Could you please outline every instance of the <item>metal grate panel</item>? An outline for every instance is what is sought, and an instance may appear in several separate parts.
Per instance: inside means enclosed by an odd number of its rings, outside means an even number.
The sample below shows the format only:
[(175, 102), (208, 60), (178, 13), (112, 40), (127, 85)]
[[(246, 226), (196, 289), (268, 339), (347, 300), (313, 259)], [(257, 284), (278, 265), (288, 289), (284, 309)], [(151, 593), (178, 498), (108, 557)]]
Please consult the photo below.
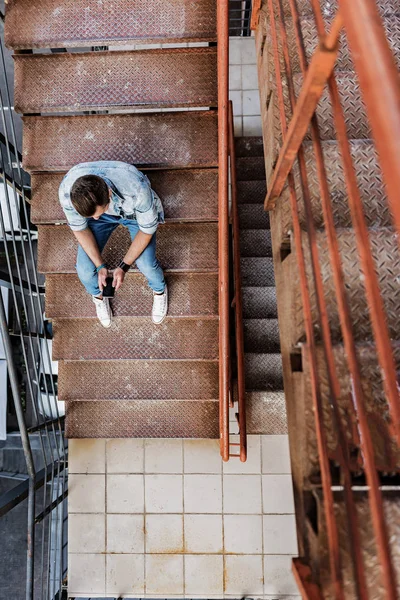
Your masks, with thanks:
[(78, 163), (103, 160), (119, 160), (133, 164), (139, 168), (198, 167), (218, 166), (217, 141), (217, 113), (213, 111), (192, 111), (190, 112), (133, 114), (123, 115), (103, 115), (52, 117), (23, 117), (24, 133), (23, 156), (24, 169), (30, 171), (65, 171)]

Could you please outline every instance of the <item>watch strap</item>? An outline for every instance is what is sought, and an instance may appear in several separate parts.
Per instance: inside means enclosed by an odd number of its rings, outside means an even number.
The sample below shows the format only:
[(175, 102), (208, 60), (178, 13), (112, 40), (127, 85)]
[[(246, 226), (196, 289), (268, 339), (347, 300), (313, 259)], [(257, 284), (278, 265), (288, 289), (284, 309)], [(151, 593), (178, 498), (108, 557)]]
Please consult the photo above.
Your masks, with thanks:
[(131, 267), (132, 266), (128, 264), (123, 261), (122, 260), (118, 266), (120, 268), (126, 273)]

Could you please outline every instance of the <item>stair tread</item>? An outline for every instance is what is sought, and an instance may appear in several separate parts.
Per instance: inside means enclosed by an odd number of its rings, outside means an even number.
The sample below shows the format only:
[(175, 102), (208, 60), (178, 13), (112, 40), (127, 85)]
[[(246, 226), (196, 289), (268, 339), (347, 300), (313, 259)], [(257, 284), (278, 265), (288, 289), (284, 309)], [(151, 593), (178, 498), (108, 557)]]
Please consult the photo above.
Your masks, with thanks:
[(243, 287), (249, 286), (254, 287), (258, 287), (275, 286), (275, 282), (273, 260), (271, 257), (245, 257), (240, 259), (241, 266), (242, 284)]
[(262, 136), (244, 136), (235, 138), (235, 148), (236, 158), (248, 156), (253, 156), (262, 157), (264, 153), (263, 142)]
[(91, 401), (112, 400), (117, 402), (129, 400), (164, 400), (201, 401), (217, 399), (219, 394), (219, 375), (217, 362), (180, 361), (129, 361), (103, 361), (61, 361), (59, 365), (58, 390), (58, 396), (60, 400), (69, 401)]
[(272, 256), (272, 247), (271, 234), (270, 230), (264, 229), (242, 229), (240, 232), (240, 253), (242, 257), (265, 257)]
[[(210, 221), (218, 219), (218, 169), (160, 170), (144, 171), (150, 180), (152, 187), (158, 194), (162, 200), (166, 219), (170, 221)], [(61, 222), (65, 222), (65, 215), (58, 200), (58, 189), (65, 172), (60, 173), (36, 173), (32, 175), (31, 182), (32, 191), (31, 206), (31, 219), (34, 224)], [(192, 202), (195, 197), (197, 202)]]
[(115, 0), (111, 3), (99, 4), (98, 0), (76, 0), (72, 3), (67, 0), (60, 0), (55, 10), (54, 0), (43, 0), (39, 3), (33, 3), (29, 0), (14, 0), (6, 4), (5, 44), (16, 49), (46, 47), (75, 47), (116, 44), (126, 42), (164, 42), (216, 40), (216, 0), (176, 0), (168, 5), (167, 12), (163, 0), (148, 0), (145, 5), (137, 0)]
[(279, 435), (288, 434), (285, 395), (283, 391), (281, 391), (246, 391), (246, 429), (248, 434)]
[(279, 328), (277, 319), (258, 319), (260, 318), (251, 319), (245, 318), (243, 320), (244, 338), (244, 348), (245, 352), (265, 353), (279, 353), (280, 349)]
[[(168, 313), (170, 317), (218, 317), (218, 287), (217, 274), (199, 273), (169, 273), (166, 277), (169, 304)], [(76, 275), (72, 274), (51, 274), (46, 277), (46, 318), (97, 318), (95, 308), (91, 298), (87, 293)], [(124, 284), (111, 301), (114, 316), (118, 317), (141, 316), (147, 316), (151, 314), (153, 295), (144, 277), (140, 273), (129, 272), (125, 278)]]
[[(171, 270), (196, 271), (218, 271), (218, 253), (217, 249), (218, 225), (214, 223), (193, 223), (189, 224), (164, 224), (157, 229), (157, 256), (163, 268)], [(40, 225), (39, 230), (38, 257), (38, 271), (45, 273), (74, 273), (78, 243), (73, 233), (67, 225)], [(117, 266), (131, 242), (128, 230), (120, 225), (112, 234), (103, 252), (103, 258), (110, 269)]]
[(239, 222), (239, 226), (241, 230), (248, 229), (269, 229), (270, 224), (269, 215), (264, 209), (264, 205), (260, 203), (258, 204), (238, 204)]
[(258, 203), (263, 204), (267, 193), (265, 177), (263, 179), (251, 181), (237, 181), (237, 189), (238, 203), (239, 205), (246, 204), (251, 204)]
[(29, 172), (40, 171), (66, 171), (78, 163), (103, 160), (118, 160), (133, 164), (140, 169), (150, 168), (217, 167), (218, 163), (217, 140), (218, 118), (216, 111), (183, 111), (172, 113), (158, 113), (110, 115), (23, 117), (24, 131), (23, 156), (23, 168)]
[(258, 180), (265, 181), (266, 178), (264, 156), (246, 156), (244, 157), (238, 157), (236, 160), (236, 171), (237, 181), (251, 181)]
[(176, 319), (168, 317), (159, 325), (153, 324), (150, 317), (127, 317), (114, 319), (112, 325), (109, 329), (104, 328), (97, 320), (87, 319), (66, 319), (54, 320), (53, 325), (54, 336), (53, 341), (53, 360), (110, 360), (133, 359), (162, 360), (166, 359), (189, 360), (218, 360), (218, 321), (207, 319)]
[(253, 353), (245, 352), (245, 379), (246, 389), (255, 390), (269, 390), (274, 391), (283, 389), (282, 357), (280, 353)]
[(275, 318), (277, 315), (276, 288), (271, 286), (259, 287), (249, 287), (242, 287), (243, 315), (243, 319), (252, 319)]
[(66, 409), (65, 434), (67, 438), (206, 438), (219, 439), (219, 403), (215, 401), (193, 402), (151, 400), (141, 401), (95, 402), (67, 402)]
[[(338, 0), (320, 0), (320, 5), (322, 13), (325, 17), (333, 18), (336, 14), (339, 5)], [(398, 0), (379, 0), (378, 7), (382, 14), (395, 13), (399, 12)], [(311, 0), (297, 0), (297, 8), (300, 15), (308, 15), (313, 16)], [(291, 16), (290, 4), (290, 0), (283, 0), (282, 5), (285, 16)]]
[(37, 113), (97, 110), (112, 107), (139, 107), (148, 108), (217, 106), (217, 61), (216, 48), (180, 48), (178, 49), (157, 49), (138, 51), (117, 51), (19, 55), (14, 56), (15, 74), (15, 111), (23, 113)]

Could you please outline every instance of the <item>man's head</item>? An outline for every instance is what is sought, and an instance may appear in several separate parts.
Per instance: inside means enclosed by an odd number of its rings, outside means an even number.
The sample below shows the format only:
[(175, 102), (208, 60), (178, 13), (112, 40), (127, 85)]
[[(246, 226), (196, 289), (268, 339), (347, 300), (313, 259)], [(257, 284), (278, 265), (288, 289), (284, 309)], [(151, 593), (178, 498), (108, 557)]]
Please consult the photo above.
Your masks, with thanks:
[(87, 218), (92, 217), (97, 219), (106, 211), (110, 201), (111, 191), (105, 181), (100, 177), (96, 175), (87, 175), (77, 178), (71, 189), (71, 201), (73, 206), (80, 215)]

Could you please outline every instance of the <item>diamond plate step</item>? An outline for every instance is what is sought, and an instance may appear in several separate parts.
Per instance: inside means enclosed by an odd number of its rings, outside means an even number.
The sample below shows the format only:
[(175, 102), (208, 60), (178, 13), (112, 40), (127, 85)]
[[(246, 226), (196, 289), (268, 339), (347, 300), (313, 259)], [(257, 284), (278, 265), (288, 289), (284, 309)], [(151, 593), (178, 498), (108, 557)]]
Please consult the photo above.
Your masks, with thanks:
[[(165, 278), (168, 285), (169, 306), (168, 313), (170, 317), (207, 317), (214, 318), (218, 317), (218, 283), (216, 274), (168, 273)], [(96, 311), (91, 298), (87, 293), (75, 274), (51, 274), (46, 277), (46, 285), (45, 308), (47, 318), (96, 318)], [(111, 301), (114, 316), (122, 317), (137, 316), (146, 316), (151, 315), (153, 295), (145, 279), (141, 274), (130, 272), (126, 277), (123, 285)]]
[(214, 400), (219, 396), (218, 384), (219, 378), (217, 362), (192, 361), (134, 361), (104, 361), (61, 361), (59, 365), (58, 390), (58, 396), (60, 400), (69, 401), (92, 401), (113, 400), (119, 403), (128, 400), (168, 400), (197, 401)]
[(25, 171), (66, 171), (78, 163), (102, 160), (119, 160), (133, 164), (139, 168), (198, 167), (218, 167), (217, 142), (217, 113), (213, 111), (192, 111), (188, 112), (76, 116), (24, 117), (23, 164)]
[(7, 46), (15, 49), (49, 47), (75, 47), (122, 44), (132, 42), (166, 42), (216, 40), (216, 0), (175, 0), (166, 6), (164, 0), (149, 0), (144, 4), (139, 0), (116, 0), (106, 3), (100, 3), (96, 0), (76, 0), (72, 3), (67, 0), (59, 0), (55, 6), (54, 0), (43, 0), (33, 3), (29, 0), (11, 0), (6, 3), (5, 42)]
[(238, 181), (237, 186), (238, 204), (251, 204), (258, 203), (263, 204), (267, 193), (266, 186), (266, 181), (262, 179), (261, 180), (249, 181)]
[(245, 384), (247, 390), (268, 390), (275, 391), (283, 389), (283, 380), (281, 355), (277, 353), (273, 354), (245, 353)]
[(277, 318), (276, 288), (271, 286), (272, 287), (243, 287), (242, 290), (243, 312), (243, 319), (264, 319)]
[(217, 62), (216, 48), (186, 48), (184, 49), (161, 49), (138, 51), (127, 51), (18, 55), (14, 56), (15, 74), (15, 111), (22, 113), (37, 113), (64, 112), (122, 107), (137, 107), (148, 108), (217, 106)]
[(280, 350), (280, 345), (278, 321), (277, 319), (263, 319), (259, 318), (249, 319), (244, 318), (243, 322), (244, 330), (244, 348), (245, 352), (256, 353), (278, 353)]
[(264, 209), (263, 204), (238, 204), (239, 220), (239, 225), (241, 229), (269, 229), (269, 214)]
[(245, 156), (247, 157), (240, 157), (236, 159), (237, 181), (248, 181), (261, 180), (265, 181), (266, 176), (265, 173), (265, 169), (264, 158), (261, 156), (251, 157)]
[[(333, 18), (337, 12), (338, 6), (338, 0), (320, 0), (320, 5), (322, 13), (326, 18)], [(377, 4), (382, 15), (389, 14), (395, 14), (399, 12), (398, 0), (380, 0)], [(297, 0), (297, 7), (299, 14), (313, 16), (312, 7), (312, 2), (309, 0)], [(290, 0), (283, 0), (282, 4), (285, 16), (291, 16), (290, 4)]]
[[(191, 170), (174, 170), (144, 171), (150, 180), (152, 187), (158, 194), (162, 200), (166, 219), (170, 221), (213, 221), (218, 219), (218, 169), (193, 169)], [(34, 173), (31, 178), (32, 195), (31, 202), (31, 221), (36, 224), (60, 222), (65, 222), (65, 215), (58, 200), (58, 189), (65, 172), (61, 173)]]
[[(369, 231), (369, 237), (381, 294), (386, 314), (390, 338), (394, 340), (400, 339), (400, 322), (399, 317), (400, 295), (400, 254), (397, 235), (393, 229), (382, 228)], [(353, 334), (356, 341), (367, 341), (373, 339), (369, 316), (369, 311), (365, 291), (363, 274), (359, 259), (354, 231), (349, 229), (336, 229), (338, 245), (341, 257), (344, 279), (350, 310)], [(319, 231), (316, 238), (327, 306), (327, 312), (333, 341), (341, 341), (340, 322), (329, 255), (327, 237), (325, 231)], [(303, 233), (303, 242), (310, 289), (310, 294), (313, 322), (317, 324), (317, 305), (314, 287), (312, 283), (311, 260), (306, 241), (306, 234)], [(294, 294), (293, 329), (295, 333), (295, 340), (304, 338), (304, 325), (301, 302), (298, 294)], [(293, 279), (291, 283), (296, 290), (299, 283), (298, 271), (295, 270)], [(320, 339), (320, 330), (315, 326), (317, 339)]]
[[(157, 231), (157, 255), (163, 268), (171, 270), (190, 271), (216, 271), (218, 267), (217, 234), (218, 225), (214, 223), (203, 224), (199, 223), (166, 225), (161, 225)], [(39, 230), (38, 257), (38, 271), (45, 273), (74, 273), (78, 244), (74, 235), (67, 225), (40, 225)], [(109, 268), (115, 268), (127, 250), (131, 242), (128, 230), (121, 226), (114, 231), (109, 240), (102, 255)]]
[(199, 319), (178, 319), (168, 318), (160, 325), (154, 325), (150, 317), (144, 318), (127, 318), (114, 318), (112, 326), (108, 329), (104, 328), (97, 320), (85, 319), (60, 319), (53, 322), (54, 337), (53, 342), (53, 360), (111, 360), (132, 359), (183, 359), (218, 360), (218, 321)]
[(275, 281), (273, 263), (272, 258), (264, 257), (255, 257), (251, 258), (241, 258), (241, 266), (242, 284), (245, 288), (247, 286), (256, 287), (275, 286)]
[(284, 391), (270, 392), (272, 391), (252, 391), (246, 393), (246, 417), (247, 415), (246, 428), (248, 434), (281, 435), (288, 433), (285, 399)]
[(219, 438), (219, 402), (177, 401), (148, 401), (91, 402), (68, 402), (66, 410), (65, 434), (67, 438), (184, 438)]
[(242, 257), (265, 257), (272, 256), (272, 249), (271, 234), (270, 230), (254, 229), (255, 230), (242, 229), (240, 233), (240, 253)]
[(241, 157), (252, 156), (262, 157), (264, 155), (263, 140), (262, 136), (250, 136), (248, 137), (241, 137), (235, 138), (235, 150), (237, 158)]
[[(393, 224), (386, 197), (385, 190), (374, 145), (371, 140), (354, 140), (350, 142), (350, 147), (367, 224), (370, 227), (389, 227)], [(338, 143), (331, 141), (324, 141), (322, 145), (326, 168), (328, 185), (331, 194), (333, 214), (336, 227), (347, 228), (352, 227), (348, 198)], [(324, 225), (320, 195), (319, 181), (317, 175), (313, 150), (310, 141), (303, 144), (307, 166), (308, 180), (314, 218), (316, 228), (322, 228)], [(293, 229), (288, 191), (286, 188), (277, 204), (282, 230), (286, 232)], [(294, 170), (300, 225), (306, 230), (306, 217), (297, 165), (295, 165)]]

